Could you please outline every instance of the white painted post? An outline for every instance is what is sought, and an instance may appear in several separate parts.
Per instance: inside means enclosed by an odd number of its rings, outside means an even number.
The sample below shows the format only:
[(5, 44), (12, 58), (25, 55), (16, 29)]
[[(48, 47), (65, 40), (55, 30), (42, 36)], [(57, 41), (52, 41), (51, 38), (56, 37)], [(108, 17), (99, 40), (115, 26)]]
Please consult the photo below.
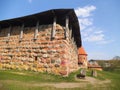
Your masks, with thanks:
[(34, 34), (34, 40), (38, 39), (37, 38), (39, 26), (39, 20), (36, 25), (36, 28)]
[(66, 30), (69, 29), (69, 18), (70, 17), (66, 16)]
[(9, 40), (11, 29), (11, 25), (8, 30), (7, 38), (7, 42), (8, 44)]
[(11, 30), (11, 26), (10, 25), (8, 32), (8, 35), (7, 36), (9, 40)]
[(20, 42), (22, 40), (23, 36), (24, 24), (23, 24), (21, 28), (20, 35)]
[(56, 17), (54, 17), (53, 24), (52, 36), (53, 39), (55, 37), (56, 25)]
[(65, 40), (68, 36), (69, 24), (69, 18), (70, 17), (66, 16), (65, 25)]
[(70, 41), (72, 37), (72, 28), (70, 28), (69, 35)]

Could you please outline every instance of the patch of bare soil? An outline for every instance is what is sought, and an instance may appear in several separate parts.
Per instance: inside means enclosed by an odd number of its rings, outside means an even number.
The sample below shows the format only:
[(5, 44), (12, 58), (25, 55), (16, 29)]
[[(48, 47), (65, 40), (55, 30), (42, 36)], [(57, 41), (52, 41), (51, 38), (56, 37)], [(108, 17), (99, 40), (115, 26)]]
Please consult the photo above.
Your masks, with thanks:
[(102, 80), (102, 81), (91, 77), (87, 77), (84, 79), (75, 79), (79, 82), (69, 82), (55, 83), (49, 83), (35, 84), (32, 85), (36, 86), (53, 86), (57, 88), (73, 88), (78, 87), (82, 88), (87, 86), (87, 85), (91, 84), (95, 86), (103, 85), (111, 82), (110, 80)]
[(3, 90), (3, 84), (0, 83), (0, 90)]
[(104, 85), (103, 86), (106, 84), (108, 84), (112, 81), (108, 80), (99, 80), (91, 77), (87, 77), (84, 79), (77, 79), (77, 78), (75, 79), (79, 82), (67, 82), (53, 83), (48, 83), (50, 82), (46, 83), (39, 83), (33, 82), (29, 83), (25, 83), (18, 81), (6, 80), (3, 82), (10, 83), (17, 83), (21, 85), (23, 84), (24, 85), (29, 86), (33, 86), (37, 87), (35, 86), (40, 87), (50, 86), (58, 88), (83, 88), (88, 86), (86, 85), (90, 85), (90, 84), (94, 86), (95, 87)]
[(99, 80), (92, 77), (85, 77), (85, 79), (77, 79), (76, 77), (76, 81), (85, 81), (91, 84), (101, 84), (110, 83), (112, 81), (108, 80)]
[(58, 88), (69, 88), (82, 87), (80, 88), (85, 87), (88, 85), (84, 83), (71, 83), (73, 82), (69, 83), (67, 82), (63, 82), (61, 83), (47, 83), (37, 84), (33, 84), (31, 85), (38, 86), (52, 86)]

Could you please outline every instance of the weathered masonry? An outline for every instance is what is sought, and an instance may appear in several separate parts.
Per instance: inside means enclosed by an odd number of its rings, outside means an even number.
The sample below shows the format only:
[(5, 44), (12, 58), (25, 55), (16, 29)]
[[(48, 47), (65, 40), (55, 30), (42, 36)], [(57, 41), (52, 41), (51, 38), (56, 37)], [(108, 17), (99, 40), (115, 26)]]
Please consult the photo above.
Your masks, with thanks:
[(10, 69), (27, 70), (31, 70), (41, 72), (46, 72), (55, 74), (60, 75), (67, 75), (71, 72), (78, 69), (78, 48), (81, 47), (81, 39), (79, 27), (78, 19), (73, 9), (55, 9), (51, 10), (32, 15), (27, 16), (13, 19), (0, 21), (0, 68), (3, 69)]

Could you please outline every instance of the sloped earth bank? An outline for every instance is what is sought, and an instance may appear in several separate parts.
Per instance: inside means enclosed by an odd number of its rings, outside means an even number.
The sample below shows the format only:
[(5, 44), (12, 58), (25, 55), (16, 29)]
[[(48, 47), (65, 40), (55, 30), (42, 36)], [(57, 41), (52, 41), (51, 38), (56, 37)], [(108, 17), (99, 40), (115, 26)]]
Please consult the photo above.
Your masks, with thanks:
[[(6, 80), (2, 81), (1, 79), (0, 82), (3, 82), (7, 84), (11, 83), (15, 83), (19, 85), (20, 85), (24, 86), (22, 85), (27, 86), (30, 87), (28, 86), (38, 87), (42, 87), (49, 86), (57, 88), (84, 88), (88, 86), (88, 85), (92, 85), (94, 87), (105, 87), (107, 83), (108, 84), (112, 83), (111, 82), (110, 80), (99, 80), (92, 77), (87, 77), (84, 79), (77, 79), (76, 77), (76, 81), (78, 82), (67, 82), (53, 83), (38, 83), (34, 82), (26, 83), (18, 81)], [(2, 88), (2, 84), (0, 84), (0, 88)]]

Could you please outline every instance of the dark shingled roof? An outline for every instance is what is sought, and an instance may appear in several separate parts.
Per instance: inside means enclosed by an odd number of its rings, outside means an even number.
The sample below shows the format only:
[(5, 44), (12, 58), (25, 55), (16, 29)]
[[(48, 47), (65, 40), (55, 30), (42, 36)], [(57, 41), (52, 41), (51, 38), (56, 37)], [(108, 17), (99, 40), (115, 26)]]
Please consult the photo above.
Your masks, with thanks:
[(77, 46), (80, 47), (82, 43), (81, 40), (80, 30), (79, 25), (78, 19), (74, 11), (74, 9), (54, 9), (50, 10), (42, 12), (35, 14), (22, 17), (12, 19), (0, 21), (0, 27), (2, 28), (6, 28), (10, 26), (19, 26), (23, 24), (23, 22), (25, 26), (35, 26), (37, 21), (39, 21), (40, 26), (41, 25), (46, 24), (51, 24), (53, 23), (53, 19), (55, 15), (57, 18), (57, 23), (61, 25), (65, 26), (65, 20), (66, 16), (69, 16), (69, 27), (73, 27), (72, 28), (73, 31), (72, 31), (74, 35), (73, 35), (75, 39)]

